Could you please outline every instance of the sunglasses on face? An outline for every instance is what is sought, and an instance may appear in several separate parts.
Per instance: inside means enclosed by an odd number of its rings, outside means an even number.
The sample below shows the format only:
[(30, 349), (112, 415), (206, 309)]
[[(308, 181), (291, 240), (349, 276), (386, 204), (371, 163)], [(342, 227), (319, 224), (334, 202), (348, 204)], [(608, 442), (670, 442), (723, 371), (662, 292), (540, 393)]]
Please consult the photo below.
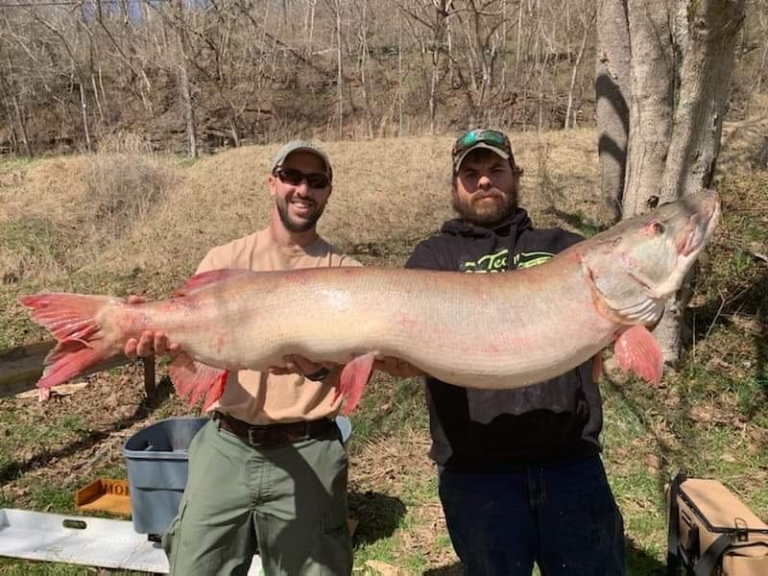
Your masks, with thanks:
[(309, 188), (318, 189), (324, 189), (330, 185), (330, 179), (326, 174), (320, 173), (306, 173), (298, 169), (279, 167), (273, 173), (279, 178), (281, 182), (294, 186), (299, 186), (305, 179)]
[(503, 133), (493, 130), (474, 130), (464, 134), (455, 142), (453, 152), (454, 156), (460, 154), (472, 147), (481, 142), (497, 147), (503, 150), (509, 150), (510, 146), (507, 138)]

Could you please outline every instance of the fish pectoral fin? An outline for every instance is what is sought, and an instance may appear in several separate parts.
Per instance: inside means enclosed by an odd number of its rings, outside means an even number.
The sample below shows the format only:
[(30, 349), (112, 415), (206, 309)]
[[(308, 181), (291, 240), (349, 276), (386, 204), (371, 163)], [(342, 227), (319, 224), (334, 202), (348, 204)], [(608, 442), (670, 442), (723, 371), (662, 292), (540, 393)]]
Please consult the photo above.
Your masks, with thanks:
[(631, 371), (647, 382), (657, 386), (660, 382), (664, 365), (660, 348), (653, 336), (644, 326), (633, 326), (622, 332), (617, 338), (614, 347), (614, 355), (619, 366), (626, 372)]
[(230, 269), (217, 269), (199, 273), (191, 276), (183, 286), (172, 293), (172, 297), (180, 297), (189, 295), (214, 283), (219, 281), (244, 275), (249, 275), (253, 273), (247, 269), (239, 269), (234, 268)]
[(205, 395), (203, 411), (207, 410), (213, 403), (221, 397), (229, 374), (229, 370), (215, 367), (196, 361), (186, 355), (182, 354), (175, 359), (169, 366), (169, 375), (180, 398), (187, 398), (191, 408), (198, 404), (201, 397)]
[(341, 373), (338, 387), (336, 393), (336, 398), (341, 395), (345, 395), (347, 398), (342, 412), (346, 415), (350, 414), (357, 406), (362, 396), (364, 390), (371, 376), (376, 355), (373, 353), (368, 353), (356, 357), (351, 361), (345, 365)]

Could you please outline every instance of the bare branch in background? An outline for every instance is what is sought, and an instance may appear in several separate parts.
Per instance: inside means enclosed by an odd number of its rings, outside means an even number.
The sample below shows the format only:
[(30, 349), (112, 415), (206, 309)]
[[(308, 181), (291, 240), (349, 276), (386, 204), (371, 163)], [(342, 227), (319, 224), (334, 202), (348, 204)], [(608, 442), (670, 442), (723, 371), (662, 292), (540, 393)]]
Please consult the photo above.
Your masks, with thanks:
[[(605, 99), (594, 92), (595, 71), (583, 63), (597, 56), (597, 41), (609, 28), (591, 18), (597, 6), (626, 0), (385, 0), (280, 0), (209, 0), (202, 2), (169, 1), (85, 0), (72, 7), (24, 2), (4, 4), (0, 11), (0, 37), (3, 73), (0, 148), (18, 153), (87, 149), (114, 131), (133, 132), (159, 149), (189, 152), (193, 126), (196, 150), (271, 142), (298, 135), (331, 139), (380, 134), (453, 133), (471, 125), (486, 124), (509, 130), (550, 129), (599, 124)], [(749, 106), (759, 104), (766, 85), (768, 50), (762, 40), (768, 27), (768, 1), (748, 0), (751, 15), (739, 36), (735, 74), (739, 77), (730, 107), (742, 114)], [(684, 29), (676, 25), (674, 46), (682, 46)], [(653, 4), (631, 1), (637, 11)], [(612, 139), (627, 150), (615, 133)]]

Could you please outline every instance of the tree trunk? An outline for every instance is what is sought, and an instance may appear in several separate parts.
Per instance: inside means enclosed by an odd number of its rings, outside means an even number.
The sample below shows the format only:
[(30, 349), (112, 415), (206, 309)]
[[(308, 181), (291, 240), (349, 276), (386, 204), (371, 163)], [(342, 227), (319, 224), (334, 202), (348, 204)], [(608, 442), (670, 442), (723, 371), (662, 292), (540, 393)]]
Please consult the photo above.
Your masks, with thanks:
[(335, 26), (337, 49), (337, 64), (338, 114), (338, 119), (339, 139), (343, 139), (343, 56), (342, 29), (341, 0), (335, 0)]
[(503, 25), (502, 23), (501, 42), (502, 59), (501, 84), (501, 93), (506, 95), (507, 87), (507, 43), (508, 27), (507, 4), (506, 0), (502, 0), (502, 17)]
[(620, 220), (625, 177), (629, 131), (630, 71), (630, 50), (626, 0), (601, 0), (598, 7), (597, 20), (598, 41), (595, 84), (600, 178), (600, 188), (611, 224)]
[(194, 109), (192, 105), (192, 101), (189, 77), (185, 59), (184, 57), (179, 69), (180, 93), (183, 107), (185, 127), (188, 144), (188, 153), (190, 157), (194, 158), (198, 156), (196, 133)]
[(236, 113), (234, 112), (234, 108), (230, 107), (230, 111), (228, 114), (228, 119), (230, 127), (230, 132), (232, 136), (233, 142), (233, 147), (240, 147), (241, 142), (240, 137), (238, 124), (236, 118)]
[(315, 25), (315, 16), (317, 0), (310, 0), (308, 8), (308, 17), (307, 48), (307, 52), (306, 56), (308, 61), (312, 61), (313, 41)]
[(90, 135), (87, 100), (86, 98), (85, 87), (82, 81), (78, 81), (79, 92), (80, 98), (84, 132), (86, 143), (86, 148), (90, 153), (92, 150), (92, 145)]
[(188, 50), (185, 24), (183, 0), (177, 0), (176, 5), (177, 17), (176, 30), (179, 46), (180, 55), (179, 70), (179, 87), (183, 110), (184, 120), (188, 144), (188, 153), (190, 157), (195, 158), (198, 154), (194, 110), (192, 102), (191, 86), (189, 77), (188, 66)]
[(101, 122), (103, 125), (105, 122), (105, 118), (101, 103), (99, 97), (99, 90), (96, 81), (96, 77), (92, 70), (91, 77), (91, 85), (93, 89), (94, 97)]
[[(573, 105), (574, 93), (578, 71), (586, 48), (588, 37), (595, 20), (596, 12), (587, 12), (588, 8), (584, 6), (585, 13), (582, 18), (583, 28), (582, 40), (575, 60), (573, 65), (568, 95), (568, 99), (564, 127), (566, 131), (575, 124), (575, 117), (576, 113), (573, 109)], [(571, 123), (571, 118), (572, 114), (574, 118), (573, 125)], [(570, 37), (568, 29), (565, 36)], [(570, 55), (570, 48), (568, 52)]]
[[(660, 202), (671, 201), (711, 185), (720, 146), (723, 115), (733, 69), (736, 39), (744, 20), (745, 0), (699, 0), (691, 5), (687, 31), (684, 36), (686, 41), (680, 75), (680, 88), (674, 119), (674, 128), (660, 190)], [(665, 361), (675, 363), (679, 358), (684, 342), (682, 312), (688, 306), (692, 292), (693, 272), (676, 295), (668, 301), (663, 318), (654, 330), (654, 335), (659, 343)]]
[(106, 92), (104, 87), (103, 80), (102, 69), (100, 63), (98, 72), (99, 80), (99, 84), (102, 95), (103, 106), (106, 111), (106, 116), (109, 121), (110, 116), (109, 105)]
[(626, 171), (626, 182), (622, 204), (624, 217), (627, 218), (646, 211), (658, 200), (672, 126), (673, 92), (673, 60), (668, 5), (667, 0), (628, 0), (628, 14), (630, 46), (632, 56), (630, 75), (630, 130), (628, 142), (628, 163)]
[(403, 46), (402, 39), (402, 16), (401, 11), (397, 11), (398, 47), (398, 137), (403, 137), (403, 84), (402, 61)]
[(674, 87), (674, 91), (676, 98), (679, 93), (681, 80), (680, 76), (684, 59), (684, 53), (686, 48), (688, 36), (688, 22), (689, 0), (675, 0), (675, 6), (673, 32), (674, 68), (674, 76), (675, 82)]
[(541, 133), (543, 126), (543, 110), (544, 92), (543, 81), (546, 67), (545, 63), (546, 59), (542, 45), (544, 40), (544, 35), (541, 4), (541, 0), (536, 0), (536, 61), (538, 81), (537, 102), (537, 132)]
[(515, 64), (515, 82), (518, 86), (520, 83), (520, 71), (521, 49), (522, 32), (523, 10), (523, 5), (518, 5), (518, 15), (517, 26), (516, 41)]
[(12, 98), (22, 141), (27, 156), (31, 158), (33, 155), (31, 147), (29, 142), (26, 125), (23, 112), (15, 94), (14, 94)]
[(697, 0), (693, 5), (696, 11), (691, 15), (680, 78), (680, 88), (674, 119), (674, 127), (661, 188), (661, 201), (670, 201), (710, 185), (714, 174), (715, 164), (720, 149), (723, 115), (733, 69), (736, 39), (744, 20), (745, 0)]
[[(657, 203), (673, 200), (711, 185), (720, 145), (723, 115), (733, 68), (737, 37), (744, 20), (745, 0), (627, 0), (627, 19), (631, 53), (630, 80), (629, 134), (624, 192), (622, 202), (624, 219), (645, 212)], [(666, 363), (674, 363), (679, 359), (683, 341), (682, 311), (687, 305), (691, 289), (689, 277), (678, 293), (669, 299), (662, 321), (653, 329)], [(619, 19), (611, 10), (616, 10), (621, 0), (603, 0), (598, 25), (600, 44), (597, 81), (598, 89), (598, 125), (603, 120), (599, 87), (613, 88), (611, 72), (602, 72), (600, 67), (616, 61), (604, 52), (612, 23)], [(605, 135), (601, 127), (601, 170), (606, 170), (617, 157), (603, 142)], [(606, 196), (615, 182), (603, 174), (601, 183)]]
[(440, 48), (442, 45), (447, 23), (448, 11), (450, 8), (450, 2), (445, 0), (434, 1), (435, 11), (435, 19), (433, 27), (433, 33), (431, 55), (431, 72), (429, 96), (430, 133), (433, 135), (435, 131), (437, 88), (439, 82), (440, 58)]
[(362, 94), (366, 109), (366, 120), (368, 135), (371, 140), (374, 136), (373, 123), (373, 107), (371, 103), (370, 92), (366, 72), (368, 56), (368, 0), (362, 0), (362, 10), (360, 36), (361, 36), (360, 61), (360, 77)]

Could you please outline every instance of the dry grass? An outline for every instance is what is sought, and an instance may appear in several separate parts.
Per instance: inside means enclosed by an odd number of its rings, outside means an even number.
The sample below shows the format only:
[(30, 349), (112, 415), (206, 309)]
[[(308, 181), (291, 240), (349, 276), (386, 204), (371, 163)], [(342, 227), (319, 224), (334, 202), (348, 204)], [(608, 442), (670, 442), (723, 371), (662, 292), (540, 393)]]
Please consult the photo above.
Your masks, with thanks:
[[(264, 225), (271, 207), (266, 188), (266, 177), (274, 147), (246, 147), (203, 158), (181, 170), (175, 159), (149, 154), (131, 139), (122, 139), (91, 157), (44, 160), (13, 174), (21, 183), (5, 194), (0, 222), (36, 215), (62, 230), (76, 228), (78, 232), (70, 267), (47, 278), (50, 268), (42, 265), (41, 281), (62, 282), (62, 274), (83, 268), (92, 273), (130, 274), (134, 270), (169, 273), (178, 280), (190, 272), (209, 246), (250, 232)], [(395, 235), (412, 242), (437, 229), (451, 215), (448, 200), (450, 137), (423, 138), (330, 143), (324, 144), (335, 163), (336, 179), (333, 197), (321, 225), (321, 232), (344, 248), (387, 243)], [(519, 134), (514, 137), (516, 155), (525, 172), (523, 179), (523, 200), (534, 212), (553, 207), (590, 213), (598, 202), (596, 191), (596, 149), (591, 131), (580, 130), (569, 133)], [(398, 254), (391, 265), (400, 265), (405, 254)]]
[(92, 227), (89, 233), (94, 237), (101, 237), (102, 242), (106, 239), (117, 240), (137, 222), (149, 217), (165, 200), (173, 181), (174, 172), (167, 164), (154, 157), (150, 145), (133, 134), (117, 134), (103, 141), (97, 154), (89, 157), (86, 170), (83, 176), (86, 187), (86, 200), (83, 204), (83, 225)]
[(43, 284), (60, 285), (67, 282), (70, 275), (114, 256), (115, 250), (120, 253), (122, 238), (138, 227), (163, 205), (174, 182), (175, 167), (167, 160), (155, 157), (148, 146), (132, 135), (118, 135), (106, 140), (97, 154), (74, 158), (58, 158), (39, 162), (32, 167), (23, 166), (5, 174), (5, 178), (16, 184), (0, 190), (0, 226), (0, 276), (8, 283), (24, 277), (31, 278)]

